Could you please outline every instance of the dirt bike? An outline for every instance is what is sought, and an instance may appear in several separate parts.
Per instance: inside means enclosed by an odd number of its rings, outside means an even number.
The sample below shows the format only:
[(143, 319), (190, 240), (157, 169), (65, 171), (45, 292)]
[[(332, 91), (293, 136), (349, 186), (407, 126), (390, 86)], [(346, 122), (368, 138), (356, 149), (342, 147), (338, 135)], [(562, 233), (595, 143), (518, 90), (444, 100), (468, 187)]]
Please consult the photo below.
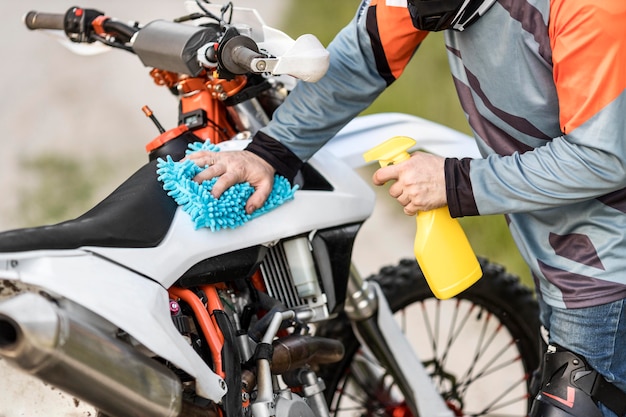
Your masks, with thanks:
[(166, 131), (148, 111), (162, 133), (147, 146), (150, 161), (96, 206), (78, 218), (53, 225), (1, 232), (0, 236), (0, 355), (6, 363), (76, 397), (76, 404), (85, 402), (100, 416), (191, 416), (314, 417), (341, 416), (526, 416), (529, 404), (530, 376), (540, 363), (538, 307), (531, 291), (500, 266), (481, 258), (482, 279), (452, 300), (435, 299), (415, 259), (406, 259), (367, 278), (360, 276), (350, 257), (359, 228), (372, 213), (375, 194), (354, 170), (365, 165), (361, 154), (391, 136), (413, 134), (417, 148), (445, 156), (478, 156), (472, 138), (409, 114), (380, 114), (357, 117), (306, 163), (294, 181), (299, 187), (294, 199), (238, 228), (218, 231), (198, 230), (157, 180), (156, 167), (160, 158), (182, 159), (190, 143), (209, 141), (224, 151), (244, 148), (252, 135), (266, 123), (297, 82), (315, 82), (327, 71), (328, 53), (312, 34), (295, 39), (264, 24), (256, 10), (188, 1), (188, 14), (172, 21), (158, 20), (144, 25), (123, 23), (96, 10), (73, 7), (64, 14), (29, 12), (24, 18), (28, 28), (59, 30), (77, 47), (108, 46), (136, 54), (158, 84), (179, 97), (179, 125)]

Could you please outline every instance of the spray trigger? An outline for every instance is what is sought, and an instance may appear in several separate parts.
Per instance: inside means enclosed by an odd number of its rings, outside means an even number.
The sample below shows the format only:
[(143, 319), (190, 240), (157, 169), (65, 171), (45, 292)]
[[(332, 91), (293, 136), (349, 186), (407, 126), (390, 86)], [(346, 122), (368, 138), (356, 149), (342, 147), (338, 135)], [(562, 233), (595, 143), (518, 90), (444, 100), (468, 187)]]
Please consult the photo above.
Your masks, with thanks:
[[(417, 231), (414, 244), (414, 253), (417, 261), (434, 295), (440, 299), (446, 299), (454, 296), (466, 289), (477, 281), (483, 274), (479, 263), (463, 230), (457, 220), (451, 217), (447, 205), (436, 209), (419, 213), (416, 218)], [(364, 159), (368, 162), (378, 160), (382, 167), (401, 162), (410, 158), (409, 149), (415, 145), (416, 141), (408, 137), (395, 136), (363, 154)]]
[(403, 136), (397, 136), (391, 138), (377, 146), (364, 153), (363, 156), (366, 162), (378, 160), (381, 167), (383, 167), (404, 161), (410, 158), (408, 150), (416, 144), (416, 141), (411, 138)]

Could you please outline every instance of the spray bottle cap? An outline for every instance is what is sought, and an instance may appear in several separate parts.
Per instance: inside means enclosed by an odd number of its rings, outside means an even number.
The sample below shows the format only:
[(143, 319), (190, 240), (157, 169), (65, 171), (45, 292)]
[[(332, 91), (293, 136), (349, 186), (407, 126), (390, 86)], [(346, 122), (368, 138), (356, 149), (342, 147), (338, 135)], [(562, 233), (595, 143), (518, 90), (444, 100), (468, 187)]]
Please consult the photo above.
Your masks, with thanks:
[(408, 137), (402, 136), (395, 136), (363, 154), (365, 161), (368, 162), (378, 160), (381, 167), (401, 162), (410, 158), (409, 149), (416, 144), (416, 141)]

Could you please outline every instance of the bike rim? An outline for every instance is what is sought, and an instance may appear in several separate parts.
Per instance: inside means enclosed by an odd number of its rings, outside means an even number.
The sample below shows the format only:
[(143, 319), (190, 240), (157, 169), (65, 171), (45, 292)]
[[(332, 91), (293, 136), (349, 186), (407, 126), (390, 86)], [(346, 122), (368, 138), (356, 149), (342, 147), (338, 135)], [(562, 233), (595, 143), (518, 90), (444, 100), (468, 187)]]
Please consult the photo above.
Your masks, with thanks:
[[(479, 416), (502, 417), (526, 416), (528, 408), (528, 376), (516, 341), (503, 321), (507, 317), (499, 317), (488, 311), (484, 307), (466, 299), (440, 300), (429, 298), (399, 309), (395, 317), (417, 352), (437, 389), (442, 395), (455, 416)], [(331, 404), (331, 412), (334, 417), (369, 416), (407, 417), (412, 416), (392, 379), (380, 365), (366, 352), (361, 349), (356, 353), (338, 387)]]

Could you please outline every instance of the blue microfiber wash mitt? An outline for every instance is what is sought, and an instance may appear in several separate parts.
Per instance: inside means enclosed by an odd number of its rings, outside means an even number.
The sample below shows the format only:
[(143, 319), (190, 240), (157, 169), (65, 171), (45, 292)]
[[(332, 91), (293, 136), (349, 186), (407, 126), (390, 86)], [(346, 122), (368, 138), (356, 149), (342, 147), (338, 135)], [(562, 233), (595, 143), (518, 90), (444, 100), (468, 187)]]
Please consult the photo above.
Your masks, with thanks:
[[(270, 195), (262, 207), (249, 214), (245, 213), (245, 203), (254, 190), (248, 182), (237, 184), (229, 188), (217, 200), (210, 192), (217, 179), (215, 178), (198, 183), (192, 180), (203, 169), (190, 160), (175, 162), (168, 155), (165, 160), (161, 158), (158, 159), (157, 168), (158, 180), (163, 183), (163, 187), (174, 200), (191, 216), (196, 229), (207, 228), (216, 231), (226, 228), (233, 229), (281, 205), (285, 202), (293, 199), (297, 186), (292, 187), (286, 178), (276, 175), (274, 179), (274, 185)], [(202, 150), (217, 152), (219, 147), (207, 142), (198, 142), (189, 145), (188, 154)]]

